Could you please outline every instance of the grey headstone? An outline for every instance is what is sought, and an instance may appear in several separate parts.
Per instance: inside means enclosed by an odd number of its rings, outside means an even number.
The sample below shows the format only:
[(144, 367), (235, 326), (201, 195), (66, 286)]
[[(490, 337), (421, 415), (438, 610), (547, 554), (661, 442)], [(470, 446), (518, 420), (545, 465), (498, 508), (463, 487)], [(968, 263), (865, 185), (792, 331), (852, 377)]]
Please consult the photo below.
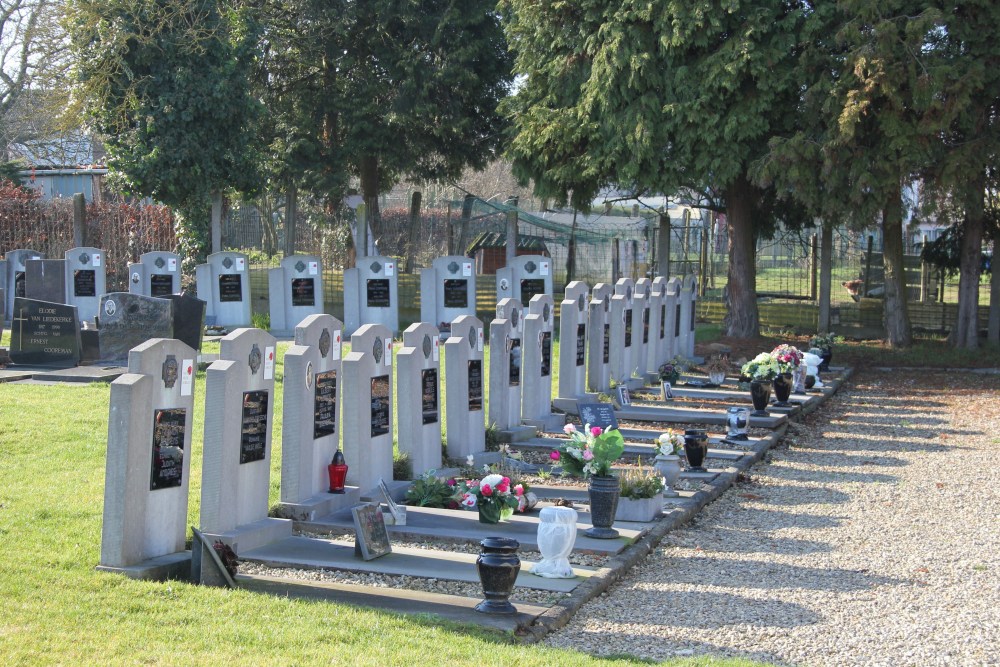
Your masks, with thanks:
[[(25, 262), (29, 259), (43, 259), (45, 254), (29, 249), (19, 249), (6, 252), (2, 265), (5, 278), (0, 280), (0, 284), (5, 285), (6, 293), (5, 301), (0, 302), (0, 306), (3, 310), (3, 314), (8, 320), (12, 317), (13, 307), (13, 301), (15, 297), (26, 297), (25, 286), (25, 273), (26, 269)], [(55, 301), (62, 301), (61, 297)]]
[(170, 300), (123, 292), (112, 292), (101, 297), (101, 304), (98, 329), (101, 359), (108, 361), (127, 359), (130, 350), (151, 338), (174, 338), (172, 311), (172, 306)]
[(204, 331), (206, 312), (206, 303), (202, 300), (184, 293), (170, 295), (165, 298), (172, 302), (173, 324), (173, 337), (180, 340), (193, 349), (200, 350)]
[(65, 303), (66, 284), (65, 279), (65, 260), (57, 259), (30, 259), (25, 262), (24, 289), (24, 297), (31, 299), (59, 303)]
[(101, 296), (106, 293), (106, 254), (103, 250), (93, 247), (77, 247), (66, 251), (64, 256), (65, 264), (65, 303), (77, 306), (80, 321), (93, 321), (99, 314)]
[(451, 335), (444, 344), (445, 369), (449, 384), (446, 394), (446, 426), (448, 455), (453, 458), (463, 458), (469, 455), (475, 455), (485, 451), (485, 415), (486, 369), (484, 363), (484, 331), (482, 321), (470, 316), (463, 316), (453, 321), (450, 326)]

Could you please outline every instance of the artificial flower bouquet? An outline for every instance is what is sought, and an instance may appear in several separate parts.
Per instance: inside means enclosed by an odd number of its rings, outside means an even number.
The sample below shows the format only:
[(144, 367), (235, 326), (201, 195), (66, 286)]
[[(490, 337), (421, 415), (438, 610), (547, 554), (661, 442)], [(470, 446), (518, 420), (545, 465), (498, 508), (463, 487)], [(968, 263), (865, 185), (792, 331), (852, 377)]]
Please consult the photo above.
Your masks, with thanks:
[(750, 381), (767, 382), (773, 381), (781, 372), (778, 362), (772, 354), (766, 352), (762, 352), (742, 366), (741, 371), (742, 376), (750, 379)]
[(559, 464), (569, 474), (580, 477), (603, 476), (611, 476), (611, 465), (620, 458), (624, 452), (624, 440), (617, 429), (604, 430), (599, 427), (586, 425), (581, 433), (573, 424), (567, 424), (563, 431), (570, 436), (570, 441), (551, 453), (551, 459)]
[(485, 476), (480, 480), (460, 480), (455, 482), (455, 493), (454, 497), (461, 507), (472, 509), (482, 506), (491, 506), (512, 512), (519, 509), (525, 490), (522, 484), (512, 485), (510, 478), (499, 474), (490, 474)]
[(664, 456), (676, 455), (681, 456), (684, 451), (684, 438), (682, 434), (676, 433), (671, 429), (660, 435), (657, 442), (658, 447), (657, 454)]
[(781, 374), (791, 373), (798, 367), (802, 360), (802, 352), (795, 347), (787, 344), (781, 344), (774, 348), (770, 354), (776, 361)]
[(838, 342), (839, 337), (833, 332), (828, 332), (826, 333), (818, 333), (810, 339), (810, 347), (828, 351), (832, 350), (834, 344)]

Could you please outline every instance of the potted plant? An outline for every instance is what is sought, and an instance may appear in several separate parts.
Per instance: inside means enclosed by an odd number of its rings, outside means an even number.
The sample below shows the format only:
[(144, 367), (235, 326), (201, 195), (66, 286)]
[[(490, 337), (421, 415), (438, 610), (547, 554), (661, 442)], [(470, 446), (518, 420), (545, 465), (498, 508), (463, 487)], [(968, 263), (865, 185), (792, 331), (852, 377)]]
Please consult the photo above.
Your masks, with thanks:
[(446, 479), (436, 476), (436, 471), (430, 470), (414, 480), (407, 490), (405, 496), (406, 504), (412, 506), (438, 508), (455, 509), (459, 507), (458, 501), (454, 498), (456, 483), (455, 479)]
[(672, 488), (679, 478), (681, 471), (680, 458), (684, 451), (684, 436), (670, 430), (659, 436), (657, 443), (658, 447), (657, 454), (655, 458), (654, 469), (663, 477), (665, 487), (663, 493), (664, 497), (677, 497), (677, 492)]
[(709, 377), (709, 384), (719, 386), (725, 381), (726, 374), (730, 368), (730, 364), (728, 355), (721, 354), (719, 355), (714, 355), (708, 359), (705, 365), (705, 369)]
[(566, 473), (589, 479), (588, 492), (590, 497), (592, 528), (585, 531), (588, 536), (604, 539), (617, 538), (619, 533), (612, 528), (619, 495), (618, 480), (612, 475), (611, 464), (620, 458), (624, 451), (624, 441), (617, 429), (604, 430), (586, 424), (582, 433), (572, 424), (567, 424), (564, 430), (570, 437), (567, 443), (551, 454), (552, 461), (558, 461)]
[(510, 478), (497, 474), (488, 474), (480, 480), (459, 481), (456, 485), (457, 490), (454, 496), (459, 505), (470, 509), (474, 507), (478, 509), (480, 522), (484, 523), (493, 524), (508, 520), (519, 506), (519, 498), (523, 493), (523, 486), (519, 485), (512, 486)]
[(780, 373), (773, 381), (775, 396), (777, 400), (775, 405), (779, 407), (789, 407), (788, 399), (792, 389), (792, 374), (796, 372), (802, 360), (802, 354), (796, 347), (786, 344), (781, 344), (773, 349), (770, 354), (775, 359)]
[(766, 409), (770, 395), (770, 387), (774, 380), (779, 374), (779, 368), (777, 362), (773, 356), (766, 352), (762, 352), (742, 366), (741, 373), (744, 377), (749, 378), (751, 395), (755, 410), (752, 416), (768, 416)]
[(660, 516), (662, 512), (664, 483), (662, 477), (649, 469), (643, 469), (640, 464), (640, 468), (623, 471), (619, 478), (620, 498), (614, 519), (624, 521), (649, 522)]
[(826, 332), (824, 333), (819, 333), (811, 338), (810, 343), (811, 347), (820, 350), (819, 356), (823, 359), (819, 367), (819, 371), (829, 371), (829, 363), (832, 358), (832, 351), (834, 344), (843, 340), (832, 332)]

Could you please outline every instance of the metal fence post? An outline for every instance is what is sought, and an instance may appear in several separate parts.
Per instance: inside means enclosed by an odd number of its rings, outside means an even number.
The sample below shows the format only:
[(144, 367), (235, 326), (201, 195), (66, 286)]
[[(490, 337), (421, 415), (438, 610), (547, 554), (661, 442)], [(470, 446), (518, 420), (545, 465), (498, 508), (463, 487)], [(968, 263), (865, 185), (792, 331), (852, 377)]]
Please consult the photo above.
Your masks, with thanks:
[(74, 247), (82, 247), (87, 246), (86, 221), (86, 201), (84, 193), (75, 193), (73, 197), (73, 231)]

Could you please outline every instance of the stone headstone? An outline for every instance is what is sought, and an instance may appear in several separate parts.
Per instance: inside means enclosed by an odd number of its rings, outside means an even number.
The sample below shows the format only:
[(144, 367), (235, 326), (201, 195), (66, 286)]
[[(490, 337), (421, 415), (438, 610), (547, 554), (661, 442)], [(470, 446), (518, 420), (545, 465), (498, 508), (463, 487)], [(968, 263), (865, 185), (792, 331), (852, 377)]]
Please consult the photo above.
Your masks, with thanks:
[(345, 355), (342, 363), (343, 375), (343, 430), (344, 454), (349, 465), (347, 483), (360, 489), (362, 497), (369, 497), (376, 492), (379, 480), (392, 480), (393, 452), (392, 332), (386, 326), (379, 324), (365, 324), (351, 336), (351, 352)]
[(674, 277), (667, 281), (663, 302), (666, 316), (665, 328), (667, 337), (666, 349), (664, 360), (671, 359), (680, 353), (679, 345), (680, 331), (680, 306), (679, 299), (681, 283), (678, 278)]
[[(328, 468), (339, 446), (341, 387), (342, 377), (342, 322), (327, 313), (307, 316), (295, 329), (295, 344), (288, 348), (284, 358), (281, 483), (279, 514), (284, 517), (299, 520), (311, 520), (357, 502), (359, 497), (356, 488), (345, 494), (330, 494)], [(350, 467), (355, 461), (348, 461)]]
[(557, 397), (554, 401), (555, 406), (565, 412), (576, 413), (576, 403), (580, 400), (593, 400), (593, 396), (588, 394), (586, 389), (589, 307), (590, 309), (590, 291), (585, 282), (573, 281), (566, 286), (563, 300), (560, 305), (560, 333), (559, 378)]
[(649, 294), (651, 283), (647, 278), (641, 278), (635, 282), (635, 294), (633, 300), (633, 319), (634, 325), (633, 346), (631, 364), (633, 377), (645, 378), (646, 373), (647, 355), (650, 339), (650, 327)]
[(508, 266), (498, 269), (496, 273), (497, 289), (497, 299), (512, 298), (516, 299), (523, 304), (527, 304), (534, 295), (541, 294), (553, 295), (552, 276), (552, 262), (550, 258), (539, 255), (523, 255), (514, 258)]
[(414, 478), (426, 472), (442, 468), (441, 428), (443, 419), (441, 402), (440, 343), (439, 330), (436, 324), (425, 322), (412, 324), (403, 332), (403, 343), (396, 356), (396, 397), (398, 431), (406, 436), (399, 439), (399, 450), (409, 455), (412, 465)]
[(519, 301), (510, 297), (501, 300), (497, 307), (497, 317), (490, 326), (489, 421), (502, 431), (510, 431), (521, 425), (521, 390), (522, 338), (524, 314)]
[(305, 318), (323, 311), (324, 293), (320, 258), (312, 255), (290, 255), (282, 260), (280, 266), (269, 270), (268, 274), (270, 321), (270, 331), (276, 335), (287, 335)]
[(102, 538), (99, 569), (125, 573), (136, 578), (162, 578), (182, 575), (190, 565), (190, 555), (185, 549), (190, 471), (192, 426), (194, 422), (195, 351), (176, 340), (154, 338), (139, 345), (128, 354), (128, 372), (111, 382)]
[(587, 387), (590, 392), (599, 393), (606, 393), (610, 391), (610, 307), (613, 294), (613, 286), (603, 283), (597, 283), (591, 292), (591, 298), (588, 310), (588, 356)]
[(238, 554), (290, 536), (292, 531), (292, 521), (269, 517), (270, 462), (272, 453), (272, 430), (275, 399), (274, 388), (276, 344), (273, 336), (257, 328), (240, 328), (221, 339), (220, 358), (209, 366), (206, 375), (201, 504), (200, 511), (202, 532), (231, 546)]
[(219, 252), (208, 255), (207, 262), (196, 267), (197, 297), (206, 302), (206, 323), (227, 327), (232, 326), (245, 326), (251, 322), (251, 297), (248, 259), (245, 254), (236, 252)]
[(522, 346), (521, 393), (521, 415), (523, 423), (548, 432), (560, 432), (565, 421), (563, 417), (552, 413), (552, 380), (554, 368), (553, 349), (553, 336), (555, 315), (552, 296), (545, 294), (538, 294), (533, 297), (528, 308), (528, 314), (525, 318)]
[(683, 281), (679, 296), (680, 310), (680, 330), (679, 353), (689, 359), (694, 358), (697, 287), (697, 276), (688, 274)]
[(651, 289), (651, 328), (655, 342), (648, 352), (649, 364), (655, 364), (646, 366), (651, 369), (651, 373), (657, 373), (660, 365), (670, 358), (668, 351), (668, 320), (666, 293), (667, 285), (667, 279), (661, 276), (653, 278)]
[(171, 252), (161, 251), (147, 252), (140, 256), (139, 263), (128, 263), (129, 288), (130, 293), (160, 298), (179, 293), (181, 289), (181, 276), (182, 264), (180, 256)]
[(434, 260), (431, 267), (422, 269), (420, 273), (420, 286), (421, 320), (435, 325), (442, 329), (456, 318), (467, 315), (475, 317), (476, 305), (476, 278), (473, 260), (463, 256), (443, 256)]
[[(18, 249), (7, 252), (4, 256), (2, 270), (4, 275), (0, 280), (0, 284), (5, 287), (6, 300), (0, 303), (3, 308), (3, 314), (9, 321), (13, 314), (13, 302), (15, 297), (28, 297), (25, 290), (26, 268), (26, 262), (30, 259), (43, 259), (44, 255), (40, 252), (28, 249)], [(61, 301), (61, 297), (54, 300)]]
[(77, 247), (66, 251), (64, 256), (65, 264), (65, 303), (77, 306), (80, 321), (94, 322), (100, 311), (101, 297), (106, 291), (106, 254), (103, 250), (92, 247)]
[(470, 316), (462, 316), (453, 321), (450, 328), (451, 335), (444, 344), (445, 369), (448, 380), (448, 389), (446, 393), (446, 419), (447, 449), (449, 457), (462, 459), (485, 451), (485, 398), (484, 331), (482, 321)]
[(360, 256), (356, 258), (355, 268), (344, 270), (344, 291), (345, 335), (349, 336), (363, 324), (380, 324), (389, 329), (390, 333), (398, 331), (398, 305), (397, 273), (395, 260), (389, 257), (373, 256)]
[(114, 361), (127, 359), (131, 349), (152, 338), (173, 338), (173, 320), (172, 305), (169, 300), (144, 296), (125, 292), (113, 292), (102, 296), (98, 330), (100, 359), (107, 361)]
[(25, 261), (25, 268), (23, 278), (23, 291), (26, 298), (57, 303), (66, 303), (66, 289), (65, 260), (59, 259), (30, 259)]
[(80, 360), (81, 350), (80, 330), (76, 307), (64, 304), (41, 301), (24, 298), (15, 298), (14, 313), (11, 324), (11, 343), (9, 353), (12, 363), (57, 368), (74, 368)]
[(633, 340), (635, 329), (633, 302), (634, 298), (634, 287), (630, 279), (621, 279), (616, 286), (615, 293), (611, 298), (609, 322), (610, 326), (610, 370), (611, 378), (619, 384), (629, 382), (633, 368)]
[(174, 337), (196, 350), (201, 350), (202, 340), (204, 331), (207, 305), (203, 300), (184, 293), (168, 295), (164, 298), (172, 302), (173, 326)]

